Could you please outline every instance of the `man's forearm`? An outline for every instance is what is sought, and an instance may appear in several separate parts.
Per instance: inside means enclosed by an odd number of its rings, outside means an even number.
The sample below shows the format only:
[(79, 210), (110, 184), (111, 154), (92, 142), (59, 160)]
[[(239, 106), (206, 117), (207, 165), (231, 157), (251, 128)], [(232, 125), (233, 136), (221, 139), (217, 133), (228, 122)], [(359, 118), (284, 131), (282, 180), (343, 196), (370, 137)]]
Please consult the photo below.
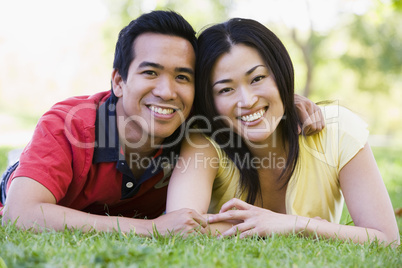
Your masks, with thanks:
[(72, 228), (81, 230), (85, 232), (92, 230), (111, 232), (112, 231), (117, 231), (128, 232), (132, 230), (141, 235), (149, 235), (152, 231), (152, 222), (153, 221), (120, 217), (95, 215), (69, 208), (60, 206), (55, 204), (44, 203), (32, 206), (19, 212), (8, 210), (6, 205), (3, 217), (3, 223), (11, 222), (16, 224), (19, 228), (28, 229), (32, 228), (36, 231), (41, 231), (44, 229), (51, 229), (60, 231), (66, 228)]

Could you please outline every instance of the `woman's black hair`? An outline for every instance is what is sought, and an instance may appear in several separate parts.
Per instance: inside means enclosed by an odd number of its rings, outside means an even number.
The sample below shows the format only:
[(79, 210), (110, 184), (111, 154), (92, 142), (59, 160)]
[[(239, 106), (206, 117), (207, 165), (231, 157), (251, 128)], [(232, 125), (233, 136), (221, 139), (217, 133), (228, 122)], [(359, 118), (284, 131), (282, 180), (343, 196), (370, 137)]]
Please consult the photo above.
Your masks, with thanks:
[[(214, 25), (204, 30), (198, 38), (198, 54), (196, 62), (196, 85), (194, 109), (194, 114), (208, 118), (207, 122), (203, 120), (196, 122), (199, 127), (205, 129), (208, 123), (214, 138), (238, 168), (240, 172), (240, 183), (242, 191), (247, 193), (247, 202), (253, 204), (261, 191), (258, 173), (253, 165), (246, 165), (241, 161), (242, 157), (252, 156), (250, 151), (241, 137), (233, 133), (221, 129), (227, 129), (227, 125), (221, 120), (215, 120), (220, 117), (214, 105), (211, 80), (211, 72), (216, 62), (221, 55), (229, 52), (234, 45), (243, 44), (256, 49), (273, 75), (285, 110), (283, 119), (278, 127), (282, 127), (282, 140), (287, 143), (288, 152), (286, 166), (278, 179), (286, 185), (295, 169), (299, 153), (298, 132), (299, 121), (294, 104), (294, 70), (290, 57), (285, 47), (276, 35), (263, 25), (256, 21), (248, 19), (235, 18), (223, 23)], [(234, 138), (241, 141), (240, 146), (227, 146), (235, 144), (229, 140)]]

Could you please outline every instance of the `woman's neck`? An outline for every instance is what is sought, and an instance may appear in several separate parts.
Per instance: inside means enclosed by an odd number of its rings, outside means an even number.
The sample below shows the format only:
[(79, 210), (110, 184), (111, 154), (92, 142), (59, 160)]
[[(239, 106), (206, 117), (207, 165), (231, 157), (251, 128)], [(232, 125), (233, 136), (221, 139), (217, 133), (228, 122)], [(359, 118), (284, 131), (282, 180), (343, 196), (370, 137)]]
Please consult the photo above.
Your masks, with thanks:
[(288, 154), (288, 150), (287, 142), (283, 140), (283, 128), (281, 123), (275, 131), (271, 134), (267, 140), (262, 143), (258, 144), (252, 144), (250, 143), (247, 145), (249, 149), (253, 156), (260, 159), (264, 159), (268, 156), (275, 157), (282, 157), (286, 160)]

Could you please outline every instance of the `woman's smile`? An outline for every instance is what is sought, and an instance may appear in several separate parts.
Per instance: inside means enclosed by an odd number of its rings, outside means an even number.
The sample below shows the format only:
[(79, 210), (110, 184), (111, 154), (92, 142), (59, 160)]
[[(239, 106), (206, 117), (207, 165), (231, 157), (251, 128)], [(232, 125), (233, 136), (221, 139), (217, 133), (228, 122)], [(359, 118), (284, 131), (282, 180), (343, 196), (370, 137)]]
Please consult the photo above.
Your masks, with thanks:
[(233, 46), (229, 52), (222, 55), (216, 62), (212, 70), (211, 80), (215, 106), (219, 114), (229, 120), (228, 123), (233, 126), (235, 132), (248, 140), (258, 143), (264, 143), (275, 130), (284, 114), (284, 108), (277, 86), (268, 66), (265, 63), (256, 49), (242, 44), (238, 44)]
[(241, 121), (250, 123), (253, 122), (254, 122), (262, 118), (268, 109), (270, 107), (265, 107), (261, 109), (260, 109), (256, 112), (243, 115), (238, 117)]

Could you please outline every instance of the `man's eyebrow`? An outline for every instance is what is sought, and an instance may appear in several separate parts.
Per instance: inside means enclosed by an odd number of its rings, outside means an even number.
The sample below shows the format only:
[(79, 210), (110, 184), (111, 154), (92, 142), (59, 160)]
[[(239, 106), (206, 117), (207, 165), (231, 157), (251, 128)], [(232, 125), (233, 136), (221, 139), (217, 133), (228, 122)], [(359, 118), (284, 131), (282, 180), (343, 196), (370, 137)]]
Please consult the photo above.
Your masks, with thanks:
[(175, 67), (175, 72), (179, 72), (180, 73), (182, 72), (187, 73), (191, 75), (194, 75), (194, 70), (190, 68), (184, 67), (177, 67), (176, 69)]
[(164, 68), (164, 66), (160, 65), (161, 64), (145, 61), (144, 61), (139, 64), (139, 68), (150, 67), (151, 67), (163, 70)]
[[(156, 68), (162, 70), (164, 69), (164, 66), (160, 64), (152, 62), (144, 61), (139, 64), (139, 68), (151, 67)], [(182, 72), (187, 73), (191, 75), (194, 75), (194, 71), (192, 68), (182, 67), (177, 67), (176, 69), (175, 67), (175, 72)]]

